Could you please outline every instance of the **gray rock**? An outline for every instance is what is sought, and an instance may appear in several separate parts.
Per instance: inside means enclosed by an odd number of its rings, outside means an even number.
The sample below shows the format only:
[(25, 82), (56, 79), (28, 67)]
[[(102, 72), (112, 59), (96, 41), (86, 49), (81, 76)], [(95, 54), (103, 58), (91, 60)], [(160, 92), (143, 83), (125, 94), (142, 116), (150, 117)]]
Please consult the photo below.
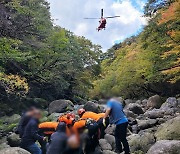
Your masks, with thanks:
[(16, 114), (15, 114), (11, 116), (7, 116), (1, 117), (1, 118), (3, 122), (4, 123), (13, 124), (18, 123), (21, 117), (20, 115)]
[(131, 104), (129, 103), (134, 103), (135, 101), (131, 99), (128, 99), (124, 100), (126, 105)]
[(151, 97), (150, 97), (147, 102), (147, 108), (152, 108), (150, 109), (156, 108), (160, 108), (162, 104), (162, 101), (159, 95), (155, 95)]
[(98, 146), (94, 149), (96, 150), (91, 154), (102, 154), (102, 151), (100, 146)]
[(106, 139), (101, 139), (100, 138), (99, 143), (100, 146), (103, 151), (106, 150), (112, 150), (112, 146), (110, 145)]
[(6, 143), (1, 143), (0, 146), (0, 150), (11, 147)]
[(17, 147), (11, 147), (3, 149), (0, 151), (0, 154), (31, 154), (29, 152), (21, 148)]
[(13, 133), (7, 137), (8, 144), (12, 147), (16, 147), (20, 146), (21, 140), (19, 137), (20, 136), (14, 133)]
[(162, 140), (157, 142), (148, 150), (147, 154), (180, 154), (180, 141), (178, 140)]
[(142, 114), (145, 112), (141, 109), (143, 108), (138, 104), (134, 103), (132, 103), (126, 106), (126, 110), (130, 110), (131, 111), (135, 114), (139, 114), (137, 115)]
[(136, 119), (138, 115), (133, 113), (133, 112), (126, 109), (124, 109), (124, 112), (128, 118), (132, 118)]
[(140, 130), (141, 130), (153, 127), (157, 124), (158, 121), (155, 119), (150, 119), (146, 120), (139, 120), (138, 122), (138, 126)]
[(100, 99), (98, 102), (98, 104), (103, 104), (104, 106), (107, 102), (107, 100), (105, 99)]
[(127, 137), (131, 150), (131, 152), (135, 152), (141, 150), (139, 151), (147, 152), (150, 147), (155, 143), (155, 139), (153, 134), (151, 133), (144, 133), (140, 134), (133, 134)]
[(144, 107), (148, 105), (147, 104), (148, 100), (147, 99), (143, 99), (145, 100), (142, 100), (142, 104)]
[(106, 128), (105, 133), (107, 134), (114, 135), (115, 129), (116, 126), (114, 125), (110, 125)]
[(180, 116), (176, 117), (172, 119), (169, 120), (163, 124), (159, 126), (156, 133), (155, 134), (155, 135), (158, 141), (159, 140), (180, 140), (180, 130), (179, 132), (180, 124)]
[(176, 108), (178, 106), (178, 102), (176, 98), (175, 97), (171, 97), (167, 99), (166, 102), (161, 105), (161, 109), (174, 108)]
[(149, 118), (154, 119), (158, 118), (162, 118), (163, 117), (165, 112), (163, 110), (159, 109), (154, 109), (150, 111), (147, 111), (143, 114)]
[(56, 100), (50, 103), (49, 108), (49, 112), (50, 114), (56, 112), (57, 113), (61, 113), (69, 111), (72, 111), (74, 106), (72, 102), (70, 100), (66, 100), (60, 99), (62, 100)]
[(115, 150), (116, 147), (115, 138), (113, 135), (107, 134), (104, 136), (104, 139), (106, 139), (110, 145), (111, 145), (113, 150)]
[(99, 113), (100, 111), (100, 106), (97, 104), (91, 101), (89, 101), (84, 105), (84, 109), (87, 111), (93, 111), (91, 112)]
[(52, 114), (48, 116), (47, 121), (57, 121), (58, 117), (63, 114), (61, 113), (52, 113)]
[(109, 150), (105, 150), (104, 149), (103, 154), (117, 154), (114, 152)]
[(137, 134), (139, 130), (138, 126), (136, 125), (134, 125), (130, 128), (132, 128), (132, 132), (135, 134)]
[(100, 113), (104, 113), (106, 110), (105, 106), (103, 105), (99, 105), (99, 111)]
[(140, 100), (138, 100), (134, 103), (137, 104), (141, 105), (142, 103), (142, 101)]

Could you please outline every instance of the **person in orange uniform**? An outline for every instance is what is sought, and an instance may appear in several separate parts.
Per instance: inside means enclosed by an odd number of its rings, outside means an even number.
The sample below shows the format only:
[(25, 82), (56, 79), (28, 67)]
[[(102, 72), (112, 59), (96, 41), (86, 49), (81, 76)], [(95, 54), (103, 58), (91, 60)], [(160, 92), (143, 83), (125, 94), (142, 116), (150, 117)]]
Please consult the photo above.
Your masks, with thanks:
[(78, 110), (78, 115), (83, 119), (91, 118), (92, 119), (96, 121), (97, 121), (105, 116), (105, 113), (99, 113), (99, 114), (92, 112), (88, 111), (84, 111), (86, 110), (82, 108)]
[(63, 115), (58, 118), (58, 122), (62, 122), (66, 123), (67, 129), (66, 127), (66, 132), (69, 137), (73, 132), (72, 128), (73, 130), (73, 126), (75, 122), (75, 114), (73, 113), (68, 113)]
[(82, 108), (78, 110), (78, 115), (83, 119), (87, 119), (89, 118), (95, 120), (98, 124), (100, 131), (100, 138), (103, 138), (105, 134), (105, 132), (104, 132), (108, 125), (109, 124), (108, 119), (108, 117), (105, 122), (104, 124), (103, 122), (103, 118), (105, 115), (105, 113), (99, 113), (99, 114), (92, 112), (88, 111), (84, 111), (86, 110)]

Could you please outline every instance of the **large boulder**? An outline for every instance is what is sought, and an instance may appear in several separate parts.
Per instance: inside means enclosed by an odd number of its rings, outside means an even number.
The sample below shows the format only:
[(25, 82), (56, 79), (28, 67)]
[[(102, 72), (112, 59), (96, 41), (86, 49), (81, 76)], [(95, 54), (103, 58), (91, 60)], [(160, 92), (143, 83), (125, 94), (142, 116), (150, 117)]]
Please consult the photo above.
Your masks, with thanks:
[(110, 145), (106, 139), (101, 139), (100, 138), (99, 143), (100, 146), (103, 151), (106, 150), (112, 150), (112, 146)]
[(178, 102), (176, 98), (175, 97), (171, 97), (167, 99), (166, 102), (161, 105), (161, 109), (174, 108), (176, 108), (178, 106)]
[(146, 111), (144, 115), (147, 116), (147, 117), (152, 119), (161, 118), (164, 116), (165, 111), (164, 111), (160, 109), (154, 109), (150, 111)]
[(173, 115), (178, 111), (180, 111), (180, 107), (178, 101), (175, 97), (171, 97), (167, 99), (165, 103), (163, 103), (160, 109), (164, 111), (165, 113), (165, 115)]
[(180, 141), (176, 140), (162, 140), (157, 142), (148, 150), (147, 154), (180, 154)]
[(100, 106), (97, 104), (91, 101), (89, 101), (84, 105), (84, 109), (87, 111), (93, 111), (91, 112), (99, 113), (100, 111)]
[(163, 124), (159, 126), (156, 133), (155, 132), (155, 137), (156, 135), (157, 140), (180, 140), (180, 116), (179, 116), (177, 117), (176, 117), (172, 119), (169, 120)]
[(20, 146), (21, 140), (19, 137), (20, 136), (14, 133), (13, 133), (7, 137), (8, 144), (12, 147), (16, 147)]
[(31, 154), (29, 152), (21, 148), (17, 147), (11, 147), (3, 149), (0, 151), (0, 154)]
[(144, 113), (142, 107), (138, 104), (134, 103), (130, 103), (130, 104), (126, 106), (126, 110), (130, 110), (131, 111), (135, 114), (140, 115), (138, 114), (143, 114)]
[(56, 112), (57, 113), (61, 113), (69, 111), (72, 111), (74, 106), (72, 102), (70, 100), (66, 100), (60, 99), (62, 100), (56, 100), (50, 103), (49, 108), (49, 112), (50, 114)]
[(138, 126), (140, 130), (147, 129), (153, 127), (157, 124), (158, 121), (155, 119), (148, 119), (146, 120), (138, 120)]
[(153, 134), (151, 133), (145, 132), (147, 133), (137, 134), (133, 134), (129, 136), (128, 135), (128, 139), (127, 137), (131, 150), (131, 152), (143, 151), (145, 154), (151, 146), (155, 143), (155, 138)]
[(113, 150), (115, 150), (116, 145), (115, 141), (115, 137), (113, 135), (107, 134), (104, 136), (104, 139), (106, 139), (110, 145), (111, 145)]
[(158, 95), (153, 95), (155, 96), (150, 97), (147, 102), (147, 108), (152, 108), (150, 109), (156, 108), (160, 108), (162, 104), (162, 101), (160, 96)]

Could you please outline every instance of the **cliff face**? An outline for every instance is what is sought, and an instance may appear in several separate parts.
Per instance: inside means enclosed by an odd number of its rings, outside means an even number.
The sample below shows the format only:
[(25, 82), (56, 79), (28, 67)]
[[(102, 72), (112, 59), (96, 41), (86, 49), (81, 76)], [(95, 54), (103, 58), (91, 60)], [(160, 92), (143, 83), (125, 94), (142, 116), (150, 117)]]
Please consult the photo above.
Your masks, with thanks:
[(103, 97), (107, 95), (122, 95), (126, 97), (141, 97), (153, 94), (154, 93), (164, 96), (177, 95), (180, 91), (179, 87), (180, 71), (180, 47), (179, 43), (180, 39), (180, 1), (178, 0), (158, 10), (154, 16), (149, 20), (149, 24), (145, 27), (143, 31), (139, 36), (130, 38), (119, 44), (119, 47), (109, 49), (108, 56), (102, 62), (101, 66), (102, 72), (100, 78), (94, 82), (94, 88), (92, 92), (91, 91), (91, 96), (96, 97)]

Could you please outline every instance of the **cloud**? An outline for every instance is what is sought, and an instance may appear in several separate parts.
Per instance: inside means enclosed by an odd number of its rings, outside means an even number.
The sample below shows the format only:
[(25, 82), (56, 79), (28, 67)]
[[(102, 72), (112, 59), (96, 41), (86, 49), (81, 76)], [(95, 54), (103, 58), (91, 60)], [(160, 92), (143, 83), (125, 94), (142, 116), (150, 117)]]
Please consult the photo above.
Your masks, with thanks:
[[(131, 2), (135, 0), (123, 0), (119, 1), (107, 0), (52, 0), (47, 0), (50, 2), (51, 12), (52, 18), (58, 20), (55, 20), (55, 24), (59, 25), (73, 32), (77, 35), (84, 36), (88, 39), (90, 39), (93, 43), (102, 45), (104, 51), (111, 47), (117, 40), (122, 40), (134, 34), (146, 24), (146, 19), (142, 17), (142, 13), (141, 8), (146, 3), (140, 3), (140, 0), (137, 0), (136, 4), (140, 5), (138, 9), (133, 3)], [(104, 16), (109, 16), (120, 15), (120, 18), (110, 19), (107, 22), (107, 27), (105, 31), (96, 32), (96, 29), (98, 25), (98, 20), (85, 20), (84, 17), (100, 17), (100, 11), (102, 7), (104, 10)]]

